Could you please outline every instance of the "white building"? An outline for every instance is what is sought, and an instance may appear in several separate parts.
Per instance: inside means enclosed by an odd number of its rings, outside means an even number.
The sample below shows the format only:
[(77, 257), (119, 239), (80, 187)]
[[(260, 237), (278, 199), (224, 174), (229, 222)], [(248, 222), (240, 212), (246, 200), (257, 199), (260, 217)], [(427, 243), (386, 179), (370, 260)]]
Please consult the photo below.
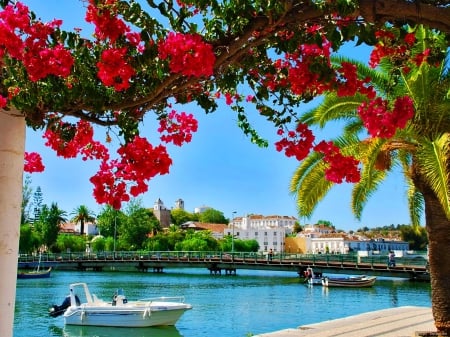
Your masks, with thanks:
[[(96, 224), (91, 222), (85, 222), (84, 225), (84, 234), (89, 235), (97, 235), (100, 233)], [(81, 223), (79, 222), (77, 222), (74, 227), (74, 231), (77, 233), (80, 233), (81, 229)]]
[(196, 214), (200, 214), (205, 212), (206, 210), (211, 209), (211, 207), (204, 205), (203, 206), (197, 207), (194, 209), (194, 213)]
[[(349, 252), (348, 241), (342, 236), (327, 236), (323, 237), (315, 237), (307, 239), (307, 245), (309, 251), (315, 254), (320, 253), (341, 254), (345, 254)], [(309, 241), (309, 248), (308, 246)]]
[[(259, 252), (266, 252), (271, 249), (275, 252), (284, 252), (286, 230), (283, 227), (277, 228), (257, 229), (259, 228), (249, 229), (235, 228), (234, 229), (234, 238), (242, 240), (256, 240), (259, 245)], [(224, 235), (233, 235), (233, 230), (232, 225), (224, 231)]]
[(257, 241), (262, 252), (266, 252), (271, 249), (275, 252), (283, 252), (285, 244), (285, 235), (292, 233), (294, 226), (297, 221), (296, 217), (273, 215), (268, 216), (258, 215), (248, 215), (243, 217), (237, 217), (233, 218), (228, 229), (227, 228), (224, 234), (227, 235), (233, 235), (233, 225), (234, 227), (234, 235), (235, 239), (248, 240), (255, 240)]
[(385, 253), (391, 251), (401, 252), (405, 252), (409, 250), (409, 244), (408, 242), (392, 240), (377, 239), (375, 240), (363, 240), (365, 241), (357, 240), (353, 240), (348, 242), (349, 249), (352, 251), (361, 251)]
[(294, 217), (289, 216), (269, 215), (271, 216), (255, 215), (248, 215), (243, 217), (236, 217), (232, 220), (232, 224), (236, 227), (244, 230), (257, 229), (269, 229), (284, 228), (286, 234), (291, 234), (293, 230), (295, 224), (298, 220)]
[(337, 234), (324, 235), (319, 237), (315, 236), (305, 236), (306, 252), (314, 254), (323, 254), (327, 253), (334, 254), (346, 254), (352, 252), (365, 252), (369, 255), (373, 254), (386, 254), (391, 251), (395, 251), (397, 256), (403, 256), (409, 249), (409, 243), (403, 241), (387, 240), (382, 239), (376, 240), (356, 240), (344, 234), (336, 233)]

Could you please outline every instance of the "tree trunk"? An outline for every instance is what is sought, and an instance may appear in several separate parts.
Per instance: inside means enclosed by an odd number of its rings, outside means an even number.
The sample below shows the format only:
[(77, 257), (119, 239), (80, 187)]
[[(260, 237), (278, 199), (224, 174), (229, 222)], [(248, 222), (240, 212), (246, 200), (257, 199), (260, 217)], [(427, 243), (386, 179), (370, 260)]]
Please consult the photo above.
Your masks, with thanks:
[(1, 272), (0, 289), (0, 336), (5, 337), (12, 337), (13, 333), (18, 257), (21, 211), (23, 176), (24, 156), (25, 134), (25, 120), (21, 114), (16, 110), (8, 111), (0, 110), (0, 215), (0, 268)]
[(450, 242), (450, 221), (446, 216), (440, 203), (433, 192), (426, 187), (421, 190), (424, 197), (425, 203), (426, 226), (428, 234), (429, 244), (429, 262), (431, 282), (432, 300), (432, 311), (436, 326), (439, 336), (450, 336), (450, 255), (448, 250)]

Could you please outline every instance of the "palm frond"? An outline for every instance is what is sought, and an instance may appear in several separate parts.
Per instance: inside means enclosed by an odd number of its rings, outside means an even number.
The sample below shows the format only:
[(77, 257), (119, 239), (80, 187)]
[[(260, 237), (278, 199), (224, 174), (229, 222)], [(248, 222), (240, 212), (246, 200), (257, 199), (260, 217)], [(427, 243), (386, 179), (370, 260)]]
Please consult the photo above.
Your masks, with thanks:
[(328, 93), (325, 97), (322, 103), (318, 106), (306, 112), (300, 117), (300, 121), (309, 125), (319, 125), (322, 129), (329, 121), (346, 120), (350, 120), (358, 116), (355, 112), (356, 108), (364, 101), (364, 97), (361, 95), (356, 95), (353, 97), (339, 97), (333, 93)]
[(417, 229), (417, 228), (421, 226), (420, 221), (421, 218), (424, 213), (424, 199), (422, 194), (416, 188), (409, 178), (409, 186), (407, 194), (408, 203), (410, 216), (413, 228)]
[(302, 162), (294, 173), (290, 185), (290, 193), (296, 196), (297, 208), (300, 215), (310, 217), (318, 203), (322, 200), (329, 190), (334, 184), (325, 179), (325, 174), (326, 166), (322, 159), (321, 155), (316, 153), (312, 153), (304, 160)]
[(444, 211), (450, 220), (450, 139), (450, 133), (446, 133), (432, 141), (423, 140), (421, 149), (416, 154), (415, 158), (419, 168), (420, 168), (420, 174), (424, 177), (442, 205)]
[(363, 210), (368, 200), (377, 189), (380, 184), (386, 177), (386, 171), (381, 171), (376, 169), (376, 161), (379, 154), (383, 150), (384, 140), (376, 138), (378, 139), (373, 139), (369, 142), (360, 143), (360, 147), (359, 150), (360, 156), (364, 157), (360, 182), (355, 185), (352, 191), (352, 211), (357, 219), (361, 218)]

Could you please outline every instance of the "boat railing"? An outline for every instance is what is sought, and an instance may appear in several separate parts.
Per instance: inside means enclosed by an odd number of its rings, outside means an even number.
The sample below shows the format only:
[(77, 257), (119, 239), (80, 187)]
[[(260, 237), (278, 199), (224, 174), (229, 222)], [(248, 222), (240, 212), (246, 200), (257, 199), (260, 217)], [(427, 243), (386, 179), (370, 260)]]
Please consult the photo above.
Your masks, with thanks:
[(157, 302), (175, 302), (184, 303), (185, 299), (184, 296), (174, 296), (170, 297), (157, 297), (140, 299), (136, 302), (148, 303)]

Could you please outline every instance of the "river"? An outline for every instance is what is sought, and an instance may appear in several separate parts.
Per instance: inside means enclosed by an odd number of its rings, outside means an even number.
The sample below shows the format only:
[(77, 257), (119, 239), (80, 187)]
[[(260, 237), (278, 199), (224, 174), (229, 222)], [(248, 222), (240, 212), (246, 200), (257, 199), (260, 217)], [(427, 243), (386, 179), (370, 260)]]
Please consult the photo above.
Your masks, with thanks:
[[(374, 288), (358, 289), (323, 288), (319, 286), (310, 287), (300, 282), (296, 274), (285, 272), (277, 272), (237, 270), (237, 275), (210, 275), (208, 271), (203, 269), (173, 269), (161, 274), (132, 272), (81, 272), (53, 271), (50, 279), (18, 280), (17, 285), (14, 337), (185, 337), (246, 337), (254, 335), (347, 316), (370, 311), (401, 306), (431, 306), (430, 284), (397, 279), (378, 278)], [(105, 328), (64, 326), (63, 317), (54, 318), (48, 317), (48, 308), (53, 304), (60, 304), (68, 292), (69, 283), (86, 282), (92, 292), (102, 299), (109, 299), (117, 288), (123, 288), (129, 300), (161, 296), (184, 296), (187, 303), (193, 304), (193, 309), (185, 313), (174, 327), (162, 328)]]

